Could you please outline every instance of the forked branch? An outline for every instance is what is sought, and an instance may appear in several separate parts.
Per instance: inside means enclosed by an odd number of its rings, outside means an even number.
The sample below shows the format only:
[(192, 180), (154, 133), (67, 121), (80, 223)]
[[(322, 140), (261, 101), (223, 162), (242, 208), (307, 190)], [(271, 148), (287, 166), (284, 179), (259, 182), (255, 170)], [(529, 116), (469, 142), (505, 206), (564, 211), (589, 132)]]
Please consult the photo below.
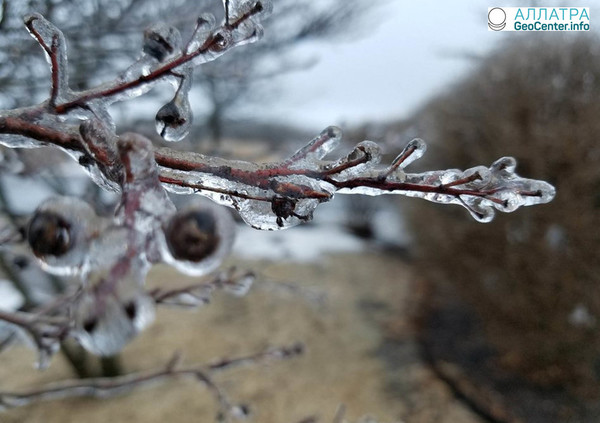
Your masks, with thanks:
[(179, 354), (175, 354), (164, 367), (154, 370), (129, 374), (110, 378), (93, 378), (82, 380), (69, 380), (55, 383), (35, 389), (19, 392), (12, 392), (0, 391), (0, 410), (24, 406), (36, 402), (81, 397), (105, 398), (125, 393), (172, 379), (184, 377), (192, 378), (206, 386), (213, 395), (219, 407), (220, 413), (222, 417), (234, 416), (247, 413), (247, 407), (234, 405), (212, 379), (214, 374), (237, 367), (251, 365), (264, 364), (269, 362), (294, 358), (303, 353), (303, 344), (296, 343), (291, 345), (268, 349), (259, 353), (233, 358), (223, 358), (208, 364), (185, 367), (181, 366)]

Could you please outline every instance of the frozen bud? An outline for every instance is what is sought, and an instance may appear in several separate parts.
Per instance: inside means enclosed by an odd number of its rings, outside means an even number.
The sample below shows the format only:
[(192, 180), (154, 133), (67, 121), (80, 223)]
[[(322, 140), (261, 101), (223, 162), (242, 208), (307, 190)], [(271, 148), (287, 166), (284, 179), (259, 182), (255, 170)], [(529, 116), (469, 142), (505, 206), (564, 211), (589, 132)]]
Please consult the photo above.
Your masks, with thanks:
[(90, 240), (98, 231), (98, 220), (92, 208), (86, 203), (75, 198), (63, 197), (55, 197), (46, 201), (39, 206), (28, 225), (27, 234), (27, 240), (35, 256), (39, 258), (47, 271), (58, 274), (76, 274), (84, 263)]
[(83, 294), (73, 310), (76, 337), (85, 349), (95, 354), (106, 356), (116, 354), (123, 348), (140, 332), (154, 320), (154, 302), (144, 291), (144, 279), (149, 266), (141, 256), (127, 257), (128, 246), (114, 245), (116, 241), (125, 244), (122, 235), (127, 231), (122, 228), (113, 228), (106, 231), (109, 236), (94, 244), (90, 250), (90, 256), (103, 255), (94, 261), (86, 278)]
[(211, 51), (216, 52), (222, 52), (229, 48), (233, 41), (233, 38), (230, 32), (220, 30), (213, 34), (212, 42), (210, 46)]
[(155, 313), (153, 299), (141, 293), (130, 297), (121, 298), (113, 295), (105, 297), (103, 301), (99, 301), (98, 293), (91, 293), (82, 298), (75, 312), (75, 336), (84, 348), (91, 353), (103, 356), (113, 355), (121, 351), (136, 335), (153, 321)]
[(28, 234), (28, 241), (34, 252), (38, 257), (44, 257), (50, 255), (58, 257), (62, 256), (68, 252), (72, 247), (73, 241), (71, 234), (73, 230), (70, 223), (61, 216), (51, 212), (43, 212), (45, 211), (36, 214), (30, 223)]
[(166, 230), (167, 241), (171, 252), (175, 258), (194, 262), (198, 262), (204, 259), (215, 251), (219, 243), (219, 236), (215, 219), (212, 213), (205, 210), (191, 210), (184, 213), (177, 213), (171, 220)]
[(148, 28), (144, 33), (144, 37), (143, 52), (148, 55), (155, 58), (159, 61), (163, 61), (167, 57), (174, 53), (181, 46), (181, 36), (179, 32), (176, 28), (164, 23), (157, 23)]
[(202, 275), (214, 270), (230, 252), (233, 239), (234, 223), (227, 209), (212, 206), (194, 206), (176, 213), (171, 218), (165, 225), (164, 230), (166, 245), (165, 260), (173, 265), (183, 272), (192, 275)]
[(192, 121), (192, 115), (190, 111), (190, 106), (187, 96), (177, 97), (160, 108), (156, 116), (156, 128), (161, 137), (167, 141), (179, 141), (185, 138), (189, 132)]

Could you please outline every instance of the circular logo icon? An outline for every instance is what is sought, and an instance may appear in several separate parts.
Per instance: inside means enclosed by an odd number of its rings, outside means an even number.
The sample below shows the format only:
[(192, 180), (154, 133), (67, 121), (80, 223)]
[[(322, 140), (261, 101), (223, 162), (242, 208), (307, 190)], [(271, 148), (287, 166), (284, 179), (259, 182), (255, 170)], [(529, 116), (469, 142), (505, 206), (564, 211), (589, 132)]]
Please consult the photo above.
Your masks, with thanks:
[(488, 14), (488, 25), (492, 30), (496, 31), (500, 31), (504, 29), (506, 25), (506, 12), (501, 8), (497, 7), (490, 10)]

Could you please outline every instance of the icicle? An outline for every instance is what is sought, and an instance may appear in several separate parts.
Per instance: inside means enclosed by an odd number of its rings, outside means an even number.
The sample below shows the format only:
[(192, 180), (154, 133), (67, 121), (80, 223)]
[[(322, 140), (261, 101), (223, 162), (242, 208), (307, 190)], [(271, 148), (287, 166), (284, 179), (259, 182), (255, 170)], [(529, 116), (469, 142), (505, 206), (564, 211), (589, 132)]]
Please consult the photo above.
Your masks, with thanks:
[(156, 129), (163, 139), (167, 141), (176, 142), (183, 140), (188, 135), (193, 119), (190, 104), (188, 98), (192, 80), (192, 68), (186, 68), (179, 77), (179, 85), (172, 100), (159, 109), (156, 116)]

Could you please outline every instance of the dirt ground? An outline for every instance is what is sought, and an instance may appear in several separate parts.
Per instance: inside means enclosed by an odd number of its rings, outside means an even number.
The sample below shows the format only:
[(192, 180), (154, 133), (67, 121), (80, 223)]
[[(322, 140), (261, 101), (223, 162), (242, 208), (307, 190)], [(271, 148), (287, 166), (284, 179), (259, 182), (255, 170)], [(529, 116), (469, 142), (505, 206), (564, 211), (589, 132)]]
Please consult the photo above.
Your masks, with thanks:
[[(260, 351), (267, 347), (300, 341), (306, 345), (306, 354), (288, 361), (275, 362), (221, 373), (214, 378), (234, 402), (248, 404), (253, 412), (250, 421), (264, 423), (297, 423), (310, 416), (318, 417), (321, 422), (330, 423), (339, 404), (346, 404), (346, 420), (355, 421), (369, 414), (381, 422), (427, 423), (432, 422), (477, 423), (481, 421), (453, 396), (443, 382), (439, 381), (420, 359), (409, 317), (414, 311), (418, 283), (409, 266), (396, 256), (372, 253), (336, 255), (313, 264), (250, 262), (235, 262), (239, 267), (253, 269), (259, 273), (259, 279), (247, 296), (239, 298), (219, 292), (211, 304), (195, 312), (176, 309), (160, 309), (155, 323), (123, 351), (122, 359), (128, 371), (163, 367), (175, 350), (182, 351), (186, 364), (209, 362), (221, 357), (231, 357)], [(12, 410), (0, 416), (2, 423), (137, 422), (209, 422), (214, 420), (216, 406), (209, 392), (195, 381), (179, 379), (111, 399), (74, 399), (42, 403)], [(32, 368), (33, 352), (23, 348), (15, 348), (0, 356), (0, 390), (15, 390), (72, 377), (72, 373), (59, 354), (47, 371), (41, 373)], [(153, 285), (173, 286), (190, 282), (167, 267), (155, 267), (149, 279)]]

